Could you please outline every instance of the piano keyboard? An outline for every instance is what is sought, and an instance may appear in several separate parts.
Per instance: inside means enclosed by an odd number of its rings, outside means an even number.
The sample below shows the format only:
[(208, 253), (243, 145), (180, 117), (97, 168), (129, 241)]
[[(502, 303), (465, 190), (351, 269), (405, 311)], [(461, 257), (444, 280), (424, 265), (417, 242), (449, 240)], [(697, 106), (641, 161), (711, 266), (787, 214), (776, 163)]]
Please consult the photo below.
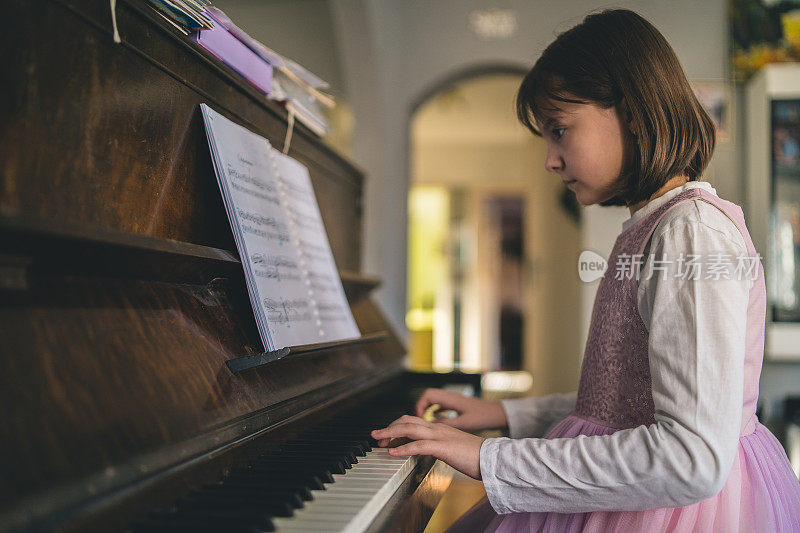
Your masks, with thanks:
[(372, 448), (373, 441), (369, 436), (370, 430), (382, 427), (409, 410), (397, 408), (406, 402), (395, 397), (370, 400), (369, 415), (353, 409), (307, 431), (276, 449), (255, 458), (246, 466), (234, 470), (218, 482), (194, 490), (168, 507), (155, 510), (132, 525), (134, 532), (225, 531), (239, 531), (251, 533), (265, 531), (300, 532), (323, 531), (352, 532), (365, 530), (412, 471), (418, 458), (398, 458), (390, 456), (386, 449)]
[(417, 457), (398, 458), (388, 455), (387, 449), (374, 449), (369, 452), (346, 474), (334, 475), (334, 483), (325, 490), (314, 494), (315, 498), (302, 509), (297, 511), (293, 518), (278, 518), (274, 521), (278, 532), (317, 532), (321, 531), (356, 532), (365, 530), (413, 469), (417, 462)]

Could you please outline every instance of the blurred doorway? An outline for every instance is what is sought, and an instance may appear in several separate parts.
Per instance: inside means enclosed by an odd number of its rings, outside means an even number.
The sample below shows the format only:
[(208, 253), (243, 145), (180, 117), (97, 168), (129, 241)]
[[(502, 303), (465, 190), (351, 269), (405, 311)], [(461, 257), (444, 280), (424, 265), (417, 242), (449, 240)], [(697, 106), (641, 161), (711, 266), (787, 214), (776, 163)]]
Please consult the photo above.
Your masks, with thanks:
[(525, 288), (525, 273), (526, 263), (524, 240), (524, 196), (490, 196), (484, 202), (484, 215), (491, 225), (495, 237), (492, 241), (493, 249), (488, 252), (498, 256), (499, 270), (496, 280), (499, 297), (499, 357), (498, 366), (500, 370), (521, 370), (523, 363), (524, 318), (526, 313)]
[(407, 326), (409, 330), (409, 367), (428, 370), (526, 370), (534, 376), (533, 393), (569, 390), (576, 385), (582, 344), (578, 337), (580, 287), (576, 271), (580, 240), (578, 223), (561, 203), (562, 185), (558, 179), (544, 171), (545, 144), (517, 123), (513, 101), (523, 75), (506, 73), (475, 76), (452, 83), (427, 98), (410, 117), (411, 185), (408, 200), (409, 222)]

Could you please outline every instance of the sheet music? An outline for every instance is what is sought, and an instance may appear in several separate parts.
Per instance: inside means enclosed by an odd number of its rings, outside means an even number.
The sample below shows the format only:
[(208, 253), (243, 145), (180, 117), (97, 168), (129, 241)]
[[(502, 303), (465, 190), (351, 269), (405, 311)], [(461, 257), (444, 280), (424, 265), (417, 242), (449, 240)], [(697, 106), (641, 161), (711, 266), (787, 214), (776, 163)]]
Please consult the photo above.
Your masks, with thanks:
[(201, 107), (218, 182), (244, 268), (249, 294), (265, 350), (275, 350), (283, 347), (360, 337), (344, 293), (316, 200), (308, 171), (302, 164), (274, 149), (266, 139), (233, 122), (202, 103)]

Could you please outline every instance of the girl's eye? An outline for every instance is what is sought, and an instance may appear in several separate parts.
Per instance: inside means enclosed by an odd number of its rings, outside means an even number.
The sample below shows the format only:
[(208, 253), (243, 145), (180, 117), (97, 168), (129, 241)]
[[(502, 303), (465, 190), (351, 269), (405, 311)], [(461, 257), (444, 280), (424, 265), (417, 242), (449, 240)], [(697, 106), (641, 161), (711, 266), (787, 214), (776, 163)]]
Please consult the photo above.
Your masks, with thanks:
[(565, 128), (555, 128), (550, 131), (555, 139), (560, 139), (563, 135), (565, 131)]

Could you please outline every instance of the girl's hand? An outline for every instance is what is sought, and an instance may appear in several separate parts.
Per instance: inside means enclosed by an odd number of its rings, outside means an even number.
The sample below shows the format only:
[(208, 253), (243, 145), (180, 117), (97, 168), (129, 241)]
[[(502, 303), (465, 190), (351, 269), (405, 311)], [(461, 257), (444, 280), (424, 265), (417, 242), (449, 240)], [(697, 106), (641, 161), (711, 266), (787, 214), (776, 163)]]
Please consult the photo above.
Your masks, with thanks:
[(372, 431), (371, 435), (381, 447), (389, 447), (389, 454), (398, 457), (417, 455), (431, 455), (474, 479), (480, 480), (480, 448), (485, 439), (439, 423), (426, 422), (420, 418), (408, 415), (404, 415), (386, 428)]
[(507, 423), (505, 412), (500, 403), (487, 401), (469, 397), (439, 389), (427, 389), (416, 403), (415, 410), (418, 417), (422, 417), (428, 407), (434, 404), (438, 404), (441, 410), (455, 410), (459, 415), (454, 418), (437, 419), (436, 422), (469, 431), (500, 428), (505, 427)]

